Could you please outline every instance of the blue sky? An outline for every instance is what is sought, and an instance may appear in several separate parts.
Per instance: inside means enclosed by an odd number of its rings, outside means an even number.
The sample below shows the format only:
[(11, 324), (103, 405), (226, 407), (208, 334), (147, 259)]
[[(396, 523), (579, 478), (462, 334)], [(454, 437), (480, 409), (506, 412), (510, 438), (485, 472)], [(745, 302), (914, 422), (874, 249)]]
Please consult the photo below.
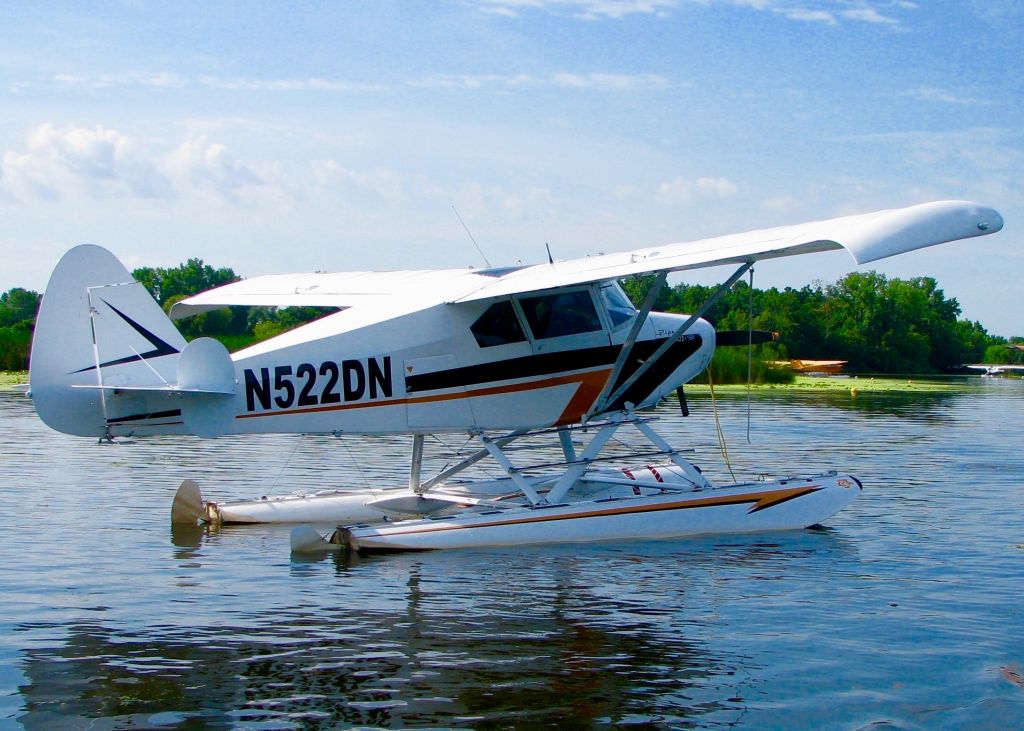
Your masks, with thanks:
[[(480, 265), (480, 257), (452, 210), (454, 203), (492, 264), (543, 261), (546, 241), (559, 259), (948, 198), (973, 199), (1000, 209), (1007, 223), (1001, 235), (921, 251), (869, 267), (896, 276), (934, 275), (945, 292), (996, 335), (1024, 334), (1019, 298), (1024, 267), (1024, 62), (1024, 10), (1017, 2), (911, 2), (904, 0), (496, 0), (432, 2), (159, 3), (140, 0), (120, 3), (4, 3), (0, 14), (0, 292), (16, 285), (41, 290), (62, 251), (81, 241), (105, 245), (131, 266), (172, 266), (194, 255), (247, 276), (293, 271), (416, 268)], [(844, 252), (760, 264), (756, 285), (796, 286), (835, 279), (856, 268)], [(709, 284), (728, 272), (710, 270), (687, 278)]]

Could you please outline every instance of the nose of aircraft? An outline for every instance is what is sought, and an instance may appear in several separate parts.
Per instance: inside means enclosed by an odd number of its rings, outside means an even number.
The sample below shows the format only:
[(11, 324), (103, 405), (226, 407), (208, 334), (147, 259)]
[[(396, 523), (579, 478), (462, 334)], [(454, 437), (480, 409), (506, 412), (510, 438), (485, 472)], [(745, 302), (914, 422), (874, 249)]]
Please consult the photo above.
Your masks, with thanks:
[[(634, 387), (628, 390), (625, 400), (634, 402), (639, 409), (656, 405), (661, 399), (701, 373), (709, 364), (715, 348), (715, 329), (707, 320), (699, 318), (689, 326), (681, 338), (675, 343), (652, 364), (648, 372), (638, 380)], [(653, 328), (655, 339), (646, 342), (651, 349), (648, 358), (689, 319), (688, 315), (653, 312), (648, 317)]]

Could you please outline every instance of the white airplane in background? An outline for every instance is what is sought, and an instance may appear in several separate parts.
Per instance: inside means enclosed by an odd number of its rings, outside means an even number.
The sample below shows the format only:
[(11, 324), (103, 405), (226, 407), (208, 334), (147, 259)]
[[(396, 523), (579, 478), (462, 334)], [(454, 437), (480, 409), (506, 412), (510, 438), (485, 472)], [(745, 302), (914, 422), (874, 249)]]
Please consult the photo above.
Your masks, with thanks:
[(981, 375), (984, 377), (993, 377), (1002, 375), (1009, 371), (1024, 371), (1024, 365), (1016, 365), (1000, 364), (996, 365), (990, 364), (972, 364), (964, 367), (984, 371)]
[[(998, 212), (966, 201), (940, 201), (899, 209), (560, 262), (508, 268), (302, 274), (254, 277), (187, 298), (172, 308), (173, 319), (230, 305), (333, 307), (341, 311), (233, 354), (209, 337), (186, 342), (156, 302), (111, 253), (88, 244), (69, 250), (53, 272), (38, 315), (31, 358), (30, 387), (38, 414), (51, 428), (70, 434), (105, 439), (181, 434), (205, 436), (270, 432), (377, 435), (413, 434), (408, 485), (382, 491), (338, 491), (221, 506), (203, 503), (195, 482), (183, 482), (173, 510), (174, 520), (304, 521), (346, 524), (331, 540), (357, 550), (416, 549), (650, 538), (802, 528), (821, 522), (848, 504), (862, 487), (856, 478), (836, 472), (715, 487), (640, 414), (707, 368), (716, 346), (716, 331), (701, 315), (758, 260), (845, 248), (859, 264), (944, 242), (987, 235), (1003, 228)], [(650, 311), (669, 272), (732, 264), (737, 269), (692, 316)], [(480, 447), (462, 461), (425, 480), (421, 472), (426, 435), (458, 432), (474, 438)], [(601, 453), (618, 429), (636, 429), (653, 448), (633, 456), (645, 465), (656, 452), (664, 462), (653, 466), (612, 469)], [(516, 465), (508, 447), (515, 439), (556, 438), (562, 459), (542, 465)], [(659, 275), (644, 304), (635, 309), (616, 282), (644, 272)], [(455, 477), (484, 458), (494, 459), (506, 477), (465, 482)], [(293, 533), (294, 550), (327, 545), (311, 527)], [(573, 439), (587, 439), (581, 451)]]

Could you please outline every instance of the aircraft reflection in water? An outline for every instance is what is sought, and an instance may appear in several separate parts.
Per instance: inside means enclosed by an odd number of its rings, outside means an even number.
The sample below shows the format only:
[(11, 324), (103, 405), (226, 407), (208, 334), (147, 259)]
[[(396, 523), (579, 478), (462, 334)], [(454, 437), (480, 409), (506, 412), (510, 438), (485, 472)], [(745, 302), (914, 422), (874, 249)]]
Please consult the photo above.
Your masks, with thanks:
[[(482, 567), (459, 571), (466, 578), (452, 583), (429, 578), (437, 568), (420, 560), (333, 558), (347, 584), (336, 609), (295, 609), (239, 624), (122, 627), (99, 620), (67, 626), (67, 637), (56, 646), (24, 650), (21, 668), (30, 681), (21, 690), (26, 712), (18, 719), (28, 730), (84, 725), (98, 718), (126, 727), (189, 723), (198, 728), (232, 727), (237, 724), (276, 724), (280, 727), (370, 725), (543, 724), (572, 720), (583, 727), (621, 721), (679, 723), (710, 715), (728, 725), (742, 716), (746, 689), (738, 678), (740, 659), (711, 655), (699, 642), (680, 637), (678, 609), (659, 608), (657, 594), (610, 596), (611, 587), (581, 587), (576, 555), (558, 555), (541, 571), (524, 572), (525, 591), (510, 590), (501, 578), (481, 578)], [(645, 556), (643, 565), (615, 553), (607, 564), (619, 571), (673, 571), (679, 556)], [(777, 550), (752, 545), (737, 560), (769, 564)], [(350, 584), (376, 580), (380, 596), (368, 600)], [(511, 560), (508, 555), (477, 554), (470, 560), (492, 564)], [(399, 584), (380, 580), (397, 570), (405, 576)], [(301, 574), (307, 566), (294, 563), (292, 571)], [(38, 632), (47, 628), (26, 625), (21, 629)], [(356, 608), (362, 600), (374, 606)]]

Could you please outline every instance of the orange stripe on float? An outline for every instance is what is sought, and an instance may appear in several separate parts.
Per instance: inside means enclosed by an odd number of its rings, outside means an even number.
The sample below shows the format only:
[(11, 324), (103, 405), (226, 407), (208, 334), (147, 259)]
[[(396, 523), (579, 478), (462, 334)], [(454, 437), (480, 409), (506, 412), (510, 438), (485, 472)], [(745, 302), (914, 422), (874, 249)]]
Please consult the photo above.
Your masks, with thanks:
[(744, 494), (725, 497), (713, 497), (651, 505), (645, 505), (589, 511), (584, 513), (533, 516), (508, 520), (498, 520), (467, 525), (419, 527), (405, 530), (395, 527), (378, 534), (382, 537), (397, 536), (465, 529), (518, 525), (580, 518), (607, 517), (625, 514), (706, 507), (714, 507), (750, 503), (755, 503), (747, 513), (751, 513), (821, 490), (821, 485), (784, 489), (765, 493)]

